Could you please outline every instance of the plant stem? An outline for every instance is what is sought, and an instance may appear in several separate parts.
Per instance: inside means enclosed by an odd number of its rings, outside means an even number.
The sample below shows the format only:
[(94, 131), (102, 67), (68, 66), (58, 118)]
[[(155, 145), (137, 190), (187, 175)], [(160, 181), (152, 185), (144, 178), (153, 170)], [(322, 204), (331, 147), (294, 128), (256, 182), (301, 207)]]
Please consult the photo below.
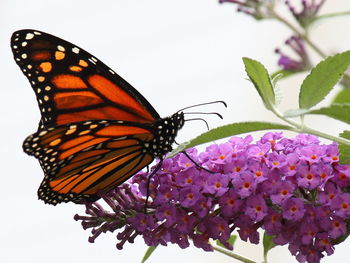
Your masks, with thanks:
[(312, 42), (307, 36), (307, 35), (301, 32), (293, 25), (288, 21), (273, 10), (269, 11), (271, 12), (272, 17), (284, 24), (290, 29), (297, 35), (301, 38), (316, 52), (323, 58), (325, 58), (327, 55)]
[(288, 123), (294, 127), (295, 127), (298, 132), (311, 134), (315, 135), (319, 137), (322, 137), (326, 139), (350, 146), (350, 140), (345, 139), (340, 137), (332, 136), (332, 135), (321, 132), (308, 127), (303, 124), (302, 125), (298, 123), (283, 116), (283, 115), (277, 108), (273, 107), (271, 110), (277, 117)]
[(247, 263), (258, 263), (256, 262), (251, 260), (236, 254), (219, 247), (213, 246), (213, 249), (221, 253), (236, 259), (242, 262)]
[(322, 19), (335, 17), (339, 16), (350, 15), (350, 11), (345, 11), (341, 12), (333, 13), (321, 15), (314, 18), (314, 21)]

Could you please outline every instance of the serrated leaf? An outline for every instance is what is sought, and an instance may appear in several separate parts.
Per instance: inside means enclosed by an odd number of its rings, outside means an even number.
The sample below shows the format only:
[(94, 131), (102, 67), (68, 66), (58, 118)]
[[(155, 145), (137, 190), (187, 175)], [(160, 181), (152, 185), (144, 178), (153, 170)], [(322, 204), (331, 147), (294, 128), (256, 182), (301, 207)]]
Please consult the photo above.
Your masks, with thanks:
[(328, 107), (321, 108), (317, 110), (313, 110), (309, 112), (308, 113), (308, 114), (312, 114), (323, 115), (330, 117), (343, 122), (350, 124), (350, 103), (348, 104), (342, 104), (336, 103), (334, 104), (333, 104)]
[[(338, 147), (339, 151), (339, 155), (340, 163), (343, 164), (350, 164), (350, 146), (343, 144), (339, 144)], [(344, 138), (350, 140), (350, 131), (346, 130), (339, 134), (339, 136)]]
[[(237, 235), (231, 235), (229, 239), (227, 241), (232, 247), (237, 239)], [(218, 239), (216, 242), (217, 245), (226, 249), (227, 249)]]
[(301, 73), (299, 72), (294, 72), (281, 69), (281, 70), (276, 71), (271, 74), (271, 79), (273, 79), (278, 75), (282, 76), (279, 78), (282, 79), (293, 75), (297, 73)]
[(273, 236), (267, 235), (265, 231), (263, 238), (264, 255), (264, 257), (265, 259), (269, 251), (273, 248), (277, 246), (273, 241)]
[(147, 249), (147, 250), (141, 262), (142, 263), (146, 262), (146, 261), (151, 255), (155, 250), (157, 247), (151, 246)]
[(267, 71), (263, 65), (259, 62), (255, 60), (245, 57), (243, 61), (245, 65), (245, 69), (248, 76), (254, 85), (260, 96), (263, 101), (264, 104), (267, 109), (271, 109), (275, 104), (275, 96), (273, 88)]
[(329, 57), (322, 61), (312, 69), (311, 73), (305, 78), (301, 86), (299, 97), (299, 107), (304, 109), (308, 109), (314, 106), (324, 99), (326, 95), (330, 92), (335, 85), (340, 79), (350, 64), (350, 51), (345, 51), (347, 52), (340, 53), (334, 56)]
[(202, 144), (216, 140), (236, 135), (255, 131), (266, 130), (272, 130), (270, 129), (279, 130), (289, 130), (294, 131), (294, 128), (289, 126), (275, 123), (263, 122), (243, 122), (237, 123), (230, 124), (213, 129), (204, 133), (185, 143), (181, 144), (168, 155), (168, 158), (172, 157), (178, 153), (186, 149)]
[(276, 75), (272, 80), (271, 78), (271, 83), (272, 83), (275, 96), (275, 106), (277, 107), (281, 103), (283, 98), (283, 94), (282, 94), (281, 90), (278, 85), (278, 81), (282, 78), (282, 75), (280, 74), (278, 75)]
[(350, 90), (346, 89), (342, 89), (336, 96), (333, 101), (332, 103), (350, 103)]
[(305, 109), (294, 109), (292, 110), (288, 110), (284, 112), (283, 116), (289, 118), (293, 117), (297, 117), (305, 114), (309, 112), (309, 110)]

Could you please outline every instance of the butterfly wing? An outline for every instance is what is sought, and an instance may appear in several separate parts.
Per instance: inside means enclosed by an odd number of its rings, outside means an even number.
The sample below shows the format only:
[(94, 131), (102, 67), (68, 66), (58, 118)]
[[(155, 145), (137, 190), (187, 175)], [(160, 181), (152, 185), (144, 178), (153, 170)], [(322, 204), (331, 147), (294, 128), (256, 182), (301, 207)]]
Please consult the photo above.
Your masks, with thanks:
[(83, 203), (87, 201), (94, 201), (99, 198), (97, 194), (101, 191), (105, 192), (119, 185), (147, 165), (152, 162), (154, 157), (149, 148), (154, 137), (151, 126), (121, 121), (115, 122), (97, 120), (59, 126), (45, 130), (40, 130), (26, 139), (23, 145), (25, 153), (37, 157), (45, 173), (45, 177), (38, 191), (38, 196), (47, 203), (55, 205), (58, 203), (72, 201), (76, 203)]
[(103, 63), (84, 50), (64, 40), (43, 32), (32, 30), (19, 30), (12, 35), (11, 44), (15, 60), (25, 75), (29, 80), (36, 95), (42, 117), (40, 121), (38, 131), (26, 139), (23, 145), (24, 151), (38, 159), (45, 173), (44, 179), (38, 191), (39, 198), (50, 204), (72, 201), (76, 203), (81, 203), (98, 199), (97, 192), (106, 191), (115, 187), (153, 161), (155, 156), (154, 152), (148, 151), (147, 144), (156, 136), (151, 124), (160, 118), (158, 114), (146, 99), (128, 83)]
[(106, 65), (84, 50), (66, 41), (46, 33), (34, 30), (21, 30), (12, 34), (11, 45), (15, 60), (25, 75), (29, 80), (36, 95), (42, 117), (41, 124), (46, 128), (77, 122), (92, 120), (119, 120), (143, 123), (150, 123), (160, 118), (158, 114), (148, 101), (134, 88)]

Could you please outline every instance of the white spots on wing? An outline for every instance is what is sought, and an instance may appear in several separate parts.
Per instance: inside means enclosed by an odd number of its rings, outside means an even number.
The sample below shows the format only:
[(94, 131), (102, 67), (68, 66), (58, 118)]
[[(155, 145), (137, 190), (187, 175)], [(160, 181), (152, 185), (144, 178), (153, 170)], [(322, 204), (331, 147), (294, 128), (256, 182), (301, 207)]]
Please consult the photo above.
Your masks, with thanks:
[(77, 54), (79, 54), (80, 50), (79, 48), (75, 47), (71, 49), (73, 50), (72, 51)]
[(65, 48), (63, 46), (59, 45), (57, 47), (58, 50), (64, 52), (65, 50)]
[(115, 72), (113, 70), (109, 69), (109, 72), (113, 74), (115, 74)]
[(96, 65), (96, 62), (91, 58), (87, 59), (92, 63)]
[[(28, 40), (32, 39), (34, 36), (34, 34), (32, 33), (27, 33), (25, 39)], [(18, 40), (19, 39), (15, 40), (18, 41)]]
[(27, 46), (27, 42), (25, 41), (21, 43), (22, 47), (23, 47)]
[(27, 54), (25, 53), (24, 53), (20, 56), (24, 59), (28, 58), (27, 57)]
[(43, 132), (42, 130), (39, 134), (39, 136), (42, 136), (48, 133), (47, 132), (45, 129)]
[(41, 32), (36, 31), (32, 32), (36, 35), (41, 35)]

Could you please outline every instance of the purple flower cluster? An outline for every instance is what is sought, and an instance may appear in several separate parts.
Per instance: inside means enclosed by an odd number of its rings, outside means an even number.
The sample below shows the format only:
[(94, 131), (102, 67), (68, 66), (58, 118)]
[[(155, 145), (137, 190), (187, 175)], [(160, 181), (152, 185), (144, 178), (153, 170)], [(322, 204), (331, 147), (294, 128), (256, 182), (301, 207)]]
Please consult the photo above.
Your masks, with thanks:
[(144, 212), (147, 189), (147, 173), (139, 172), (131, 180), (113, 191), (102, 196), (111, 209), (107, 210), (99, 203), (86, 204), (86, 216), (75, 215), (75, 220), (81, 220), (84, 228), (92, 228), (92, 235), (88, 241), (93, 242), (100, 233), (119, 230), (117, 248), (121, 249), (126, 241), (131, 242), (139, 235), (143, 237), (146, 244), (150, 246), (165, 245), (170, 242), (177, 244), (182, 248), (188, 247), (191, 239), (196, 247), (209, 251), (214, 250), (208, 240), (218, 240), (229, 249), (234, 249), (228, 242), (233, 230), (237, 231), (241, 239), (255, 244), (259, 243), (259, 228), (265, 229), (266, 234), (273, 236), (273, 242), (278, 245), (288, 244), (290, 252), (301, 262), (319, 262), (324, 255), (331, 255), (334, 250), (334, 245), (342, 241), (347, 232), (347, 225), (350, 214), (350, 165), (339, 165), (338, 148), (336, 144), (322, 145), (315, 136), (307, 135), (299, 135), (292, 139), (284, 138), (281, 133), (267, 133), (258, 141), (252, 144), (252, 136), (243, 138), (233, 137), (227, 143), (210, 145), (204, 152), (198, 154), (195, 148), (186, 151), (200, 166), (209, 169), (213, 174), (197, 167), (183, 154), (178, 154), (173, 158), (164, 160), (161, 169), (151, 178), (149, 187), (150, 197), (147, 204), (147, 213)]
[(302, 26), (306, 28), (313, 22), (316, 16), (323, 4), (324, 4), (325, 0), (301, 0), (302, 9), (298, 12), (295, 7), (291, 4), (289, 0), (286, 0), (285, 2), (289, 9), (292, 14), (299, 23)]
[(269, 12), (268, 12), (271, 7), (272, 2), (271, 1), (261, 0), (219, 0), (219, 3), (230, 3), (237, 4), (237, 10), (238, 12), (242, 12), (251, 16), (258, 20), (261, 19), (269, 17)]
[(298, 37), (294, 36), (291, 37), (285, 41), (285, 44), (291, 48), (291, 50), (299, 57), (296, 59), (294, 59), (281, 52), (279, 48), (275, 49), (275, 53), (279, 54), (280, 56), (279, 60), (278, 61), (278, 65), (287, 71), (297, 72), (299, 71), (303, 71), (307, 70), (311, 68), (311, 65), (303, 40)]

